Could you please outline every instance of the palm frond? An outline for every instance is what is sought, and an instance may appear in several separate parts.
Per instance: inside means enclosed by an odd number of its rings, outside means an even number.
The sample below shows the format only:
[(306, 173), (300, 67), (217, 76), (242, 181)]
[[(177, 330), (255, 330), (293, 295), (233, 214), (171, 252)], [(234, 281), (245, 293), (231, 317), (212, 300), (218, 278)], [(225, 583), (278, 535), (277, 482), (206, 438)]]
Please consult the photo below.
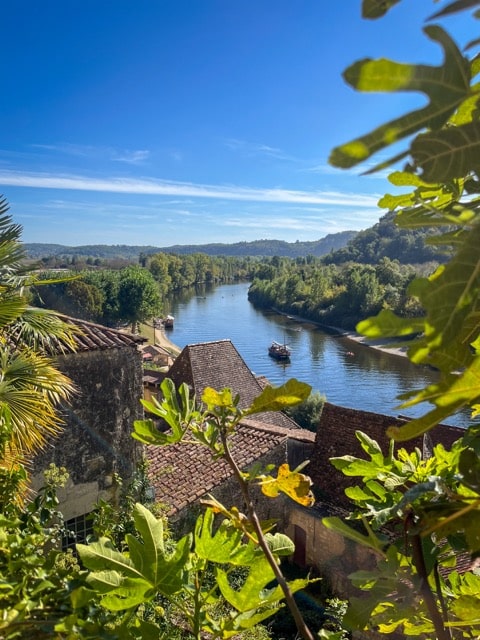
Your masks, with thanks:
[(7, 327), (7, 332), (14, 344), (27, 346), (41, 351), (48, 354), (61, 353), (67, 350), (72, 351), (76, 350), (75, 336), (81, 334), (81, 329), (75, 325), (65, 322), (59, 315), (52, 311), (33, 307), (27, 307), (11, 326)]
[(79, 330), (66, 322), (53, 312), (29, 307), (24, 291), (30, 284), (38, 279), (38, 274), (30, 274), (24, 263), (25, 253), (20, 241), (22, 227), (12, 222), (5, 197), (0, 197), (0, 505), (22, 499), (28, 478), (27, 465), (29, 459), (43, 448), (51, 438), (59, 434), (62, 428), (62, 421), (59, 409), (60, 403), (69, 399), (74, 391), (73, 383), (55, 367), (54, 361), (47, 355), (75, 349), (75, 335)]

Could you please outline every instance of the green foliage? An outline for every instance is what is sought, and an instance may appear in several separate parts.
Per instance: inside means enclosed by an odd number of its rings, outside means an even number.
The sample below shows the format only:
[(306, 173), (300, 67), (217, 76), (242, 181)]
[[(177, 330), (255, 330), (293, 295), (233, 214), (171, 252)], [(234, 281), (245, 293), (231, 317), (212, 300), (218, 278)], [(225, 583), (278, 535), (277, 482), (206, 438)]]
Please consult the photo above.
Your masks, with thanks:
[(13, 503), (9, 505), (8, 513), (2, 515), (0, 521), (0, 608), (2, 614), (0, 621), (0, 634), (2, 638), (8, 639), (32, 637), (41, 638), (53, 637), (55, 624), (69, 608), (70, 587), (80, 575), (80, 569), (74, 557), (70, 554), (61, 554), (57, 549), (63, 532), (61, 515), (57, 510), (56, 488), (63, 485), (65, 478), (63, 471), (50, 469), (45, 487), (25, 509), (21, 509)]
[[(262, 308), (274, 307), (288, 313), (292, 313), (322, 324), (352, 329), (358, 321), (383, 308), (393, 310), (403, 316), (410, 316), (418, 314), (419, 310), (407, 294), (407, 287), (415, 273), (414, 267), (401, 265), (398, 261), (384, 257), (379, 260), (377, 265), (352, 263), (320, 265), (314, 262), (308, 264), (284, 263), (271, 273), (262, 274), (255, 279), (249, 289), (248, 297), (251, 302)], [(376, 243), (372, 241), (371, 246), (373, 253), (377, 252)], [(334, 260), (335, 254), (328, 258)]]
[[(436, 131), (441, 129), (455, 112), (471, 95), (470, 78), (470, 64), (446, 32), (438, 26), (432, 25), (424, 27), (424, 32), (430, 39), (439, 43), (444, 51), (444, 63), (438, 67), (397, 63), (386, 59), (374, 60), (367, 59), (356, 62), (344, 72), (343, 76), (346, 82), (359, 91), (420, 91), (428, 96), (429, 100), (426, 106), (382, 125), (373, 131), (333, 150), (330, 157), (331, 164), (343, 168), (352, 167), (368, 159), (371, 155), (404, 138), (427, 128)], [(415, 160), (419, 160), (414, 153), (414, 147), (410, 147), (410, 152)], [(434, 154), (435, 148), (426, 154), (426, 158)], [(441, 182), (443, 177), (436, 178), (432, 181)], [(450, 158), (446, 157), (444, 161), (449, 162)]]
[[(429, 246), (445, 253), (449, 260), (427, 276), (413, 280), (393, 264), (331, 266), (315, 272), (311, 260), (301, 259), (294, 268), (279, 256), (260, 268), (250, 294), (266, 304), (279, 299), (281, 308), (308, 314), (313, 319), (346, 318), (347, 323), (384, 310), (358, 327), (370, 336), (411, 337), (408, 354), (414, 362), (437, 367), (441, 378), (436, 384), (402, 397), (407, 404), (429, 402), (434, 409), (391, 434), (399, 441), (425, 432), (463, 406), (480, 413), (479, 354), (480, 337), (479, 288), (480, 182), (478, 156), (480, 134), (477, 84), (478, 60), (467, 56), (440, 25), (428, 24), (424, 35), (441, 46), (445, 57), (439, 66), (408, 64), (383, 59), (357, 61), (344, 74), (346, 81), (359, 91), (416, 91), (428, 96), (426, 106), (399, 117), (332, 151), (331, 162), (340, 167), (352, 167), (403, 139), (405, 150), (376, 169), (408, 157), (408, 165), (391, 175), (391, 182), (411, 192), (385, 196), (381, 203), (389, 207), (400, 230), (421, 231)], [(0, 559), (7, 567), (0, 597), (7, 598), (2, 633), (8, 639), (22, 636), (21, 629), (62, 633), (68, 637), (157, 638), (160, 627), (151, 613), (159, 593), (177, 610), (177, 625), (197, 639), (206, 632), (215, 637), (230, 637), (271, 615), (284, 597), (304, 638), (314, 638), (292, 597), (307, 581), (287, 582), (279, 568), (279, 557), (292, 549), (287, 539), (271, 533), (272, 524), (258, 521), (249, 488), (257, 483), (268, 496), (283, 492), (306, 505), (311, 500), (309, 481), (300, 471), (281, 466), (276, 476), (269, 469), (240, 470), (231, 453), (230, 440), (242, 418), (260, 411), (284, 409), (307, 398), (309, 390), (294, 382), (278, 390), (267, 390), (243, 412), (231, 391), (207, 389), (198, 408), (185, 387), (178, 392), (166, 383), (164, 401), (147, 407), (171, 427), (169, 435), (159, 434), (148, 420), (136, 424), (135, 438), (150, 444), (171, 444), (187, 437), (228, 462), (240, 486), (248, 513), (224, 506), (211, 497), (194, 533), (166, 546), (162, 522), (142, 506), (135, 507), (135, 530), (125, 536), (126, 549), (118, 549), (105, 538), (79, 549), (92, 572), (86, 584), (59, 555), (48, 565), (33, 552), (46, 535), (36, 538), (37, 514), (25, 524), (14, 510), (3, 518), (1, 529), (7, 551)], [(353, 585), (367, 593), (365, 598), (351, 598), (346, 617), (350, 627), (441, 640), (480, 636), (478, 610), (480, 579), (476, 571), (460, 571), (460, 553), (475, 560), (480, 552), (480, 435), (475, 426), (449, 452), (438, 445), (427, 459), (417, 450), (382, 451), (373, 439), (358, 433), (366, 459), (344, 456), (333, 461), (336, 468), (359, 482), (347, 491), (354, 505), (353, 526), (332, 517), (325, 524), (370, 550), (375, 560), (374, 568), (352, 574)], [(157, 275), (181, 286), (205, 272), (204, 260), (152, 260)], [(132, 293), (137, 310), (124, 316), (134, 323), (143, 312), (137, 274), (130, 271), (121, 296), (119, 280), (111, 286), (110, 311), (113, 319)], [(6, 285), (0, 311), (2, 327), (16, 320), (26, 309), (25, 302), (9, 294), (23, 279), (19, 272)], [(395, 7), (399, 0), (363, 0), (363, 16), (376, 19)], [(471, 0), (456, 0), (437, 12), (435, 20), (480, 4)], [(7, 244), (0, 253), (0, 261), (18, 262), (18, 247)], [(341, 638), (342, 631), (322, 629), (318, 637)], [(22, 558), (31, 559), (33, 570), (27, 575)], [(8, 407), (3, 413), (4, 425), (12, 424)], [(20, 574), (19, 582), (12, 580), (11, 567)], [(213, 514), (219, 514), (223, 521), (215, 527)], [(210, 580), (209, 565), (214, 565), (215, 581)], [(411, 233), (401, 237), (409, 246)], [(6, 225), (14, 241), (16, 231)]]
[[(392, 173), (390, 181), (404, 190), (398, 195), (387, 194), (379, 204), (389, 207), (400, 229), (425, 231), (429, 246), (443, 250), (449, 260), (426, 277), (413, 279), (406, 292), (417, 300), (423, 312), (413, 317), (403, 317), (389, 308), (358, 324), (357, 329), (369, 337), (409, 337), (408, 356), (414, 363), (431, 365), (439, 371), (439, 381), (421, 390), (412, 390), (401, 397), (404, 406), (428, 402), (430, 407), (423, 416), (387, 433), (398, 442), (423, 434), (463, 406), (471, 410), (472, 416), (480, 414), (479, 321), (480, 278), (479, 245), (480, 241), (479, 116), (478, 56), (468, 57), (473, 43), (467, 43), (463, 52), (439, 24), (429, 24), (423, 29), (427, 37), (441, 45), (445, 58), (438, 67), (397, 63), (386, 59), (358, 61), (345, 72), (346, 81), (361, 91), (417, 91), (429, 97), (426, 106), (396, 119), (332, 151), (330, 161), (338, 167), (351, 167), (404, 138), (404, 151), (375, 169), (409, 158), (403, 170)], [(478, 613), (480, 580), (475, 570), (463, 571), (457, 564), (462, 557), (478, 558), (480, 514), (480, 451), (478, 426), (472, 425), (449, 452), (438, 445), (427, 459), (419, 451), (391, 450), (386, 456), (373, 441), (359, 434), (367, 459), (345, 456), (333, 459), (333, 466), (362, 483), (346, 490), (354, 506), (355, 528), (331, 517), (325, 524), (375, 552), (376, 568), (355, 572), (351, 577), (354, 584), (369, 595), (351, 600), (346, 619), (352, 627), (440, 640), (479, 637), (480, 629)], [(428, 20), (443, 18), (480, 4), (473, 0), (459, 0), (449, 3)], [(364, 15), (378, 18), (397, 3), (363, 0)]]
[(137, 504), (134, 511), (134, 518), (137, 532), (140, 536), (140, 540), (128, 533), (126, 537), (128, 552), (120, 552), (115, 550), (111, 542), (105, 538), (88, 545), (77, 544), (77, 550), (84, 566), (91, 570), (87, 580), (88, 584), (102, 594), (101, 605), (112, 611), (126, 610), (138, 606), (159, 592), (167, 596), (172, 596), (182, 588), (184, 567), (189, 551), (190, 540), (187, 536), (177, 544), (174, 552), (166, 555), (164, 545), (162, 519), (156, 519), (143, 505)]
[(480, 263), (478, 257), (478, 248), (480, 240), (480, 224), (476, 214), (470, 224), (466, 224), (455, 240), (458, 247), (455, 255), (449, 263), (435, 272), (430, 278), (413, 281), (409, 290), (415, 294), (426, 311), (426, 315), (413, 321), (397, 318), (387, 311), (374, 319), (370, 319), (360, 324), (358, 330), (368, 335), (419, 335), (409, 344), (408, 354), (412, 362), (431, 365), (440, 371), (441, 377), (439, 382), (419, 392), (406, 394), (403, 398), (407, 400), (402, 406), (409, 406), (423, 402), (431, 402), (435, 408), (422, 418), (409, 424), (401, 433), (392, 431), (392, 436), (406, 439), (422, 433), (443, 420), (460, 408), (466, 406), (476, 407), (480, 401), (480, 361), (478, 357), (478, 301), (480, 290)]
[[(368, 599), (352, 599), (346, 618), (353, 627), (377, 626), (384, 633), (400, 630), (406, 635), (433, 634), (440, 638), (442, 627), (451, 629), (455, 638), (468, 637), (480, 633), (480, 621), (477, 615), (479, 576), (471, 572), (459, 574), (455, 569), (456, 562), (462, 559), (459, 551), (468, 551), (475, 556), (479, 553), (480, 498), (478, 482), (479, 458), (477, 453), (460, 440), (448, 451), (441, 445), (435, 446), (430, 457), (424, 458), (419, 450), (408, 453), (404, 448), (384, 455), (376, 442), (361, 433), (356, 433), (369, 460), (348, 456), (332, 459), (332, 463), (346, 475), (361, 478), (363, 485), (350, 487), (345, 491), (355, 507), (351, 517), (361, 521), (363, 530), (351, 526), (337, 518), (324, 519), (324, 524), (357, 543), (374, 551), (377, 560), (375, 569), (357, 571), (350, 576), (355, 586), (368, 592)], [(444, 619), (436, 625), (427, 593), (434, 602), (441, 598)], [(389, 594), (388, 602), (384, 602), (385, 593)]]
[[(165, 421), (172, 428), (168, 434), (157, 431), (152, 420), (136, 421), (134, 437), (144, 443), (166, 445), (180, 442), (185, 438), (209, 449), (214, 459), (222, 457), (227, 461), (240, 487), (247, 509), (246, 516), (235, 505), (229, 509), (212, 497), (202, 502), (210, 509), (196, 522), (194, 550), (198, 559), (189, 561), (191, 566), (205, 570), (205, 566), (199, 560), (223, 564), (230, 568), (217, 567), (215, 571), (215, 583), (224, 599), (233, 609), (228, 616), (214, 621), (211, 613), (206, 613), (205, 604), (214, 597), (211, 587), (207, 598), (193, 589), (195, 607), (187, 607), (189, 624), (196, 637), (202, 628), (217, 637), (229, 637), (242, 629), (250, 628), (273, 614), (284, 597), (292, 612), (299, 632), (308, 640), (312, 640), (313, 636), (303, 620), (292, 594), (307, 585), (309, 580), (298, 580), (288, 583), (280, 570), (278, 558), (293, 553), (293, 545), (285, 535), (271, 533), (272, 522), (259, 522), (250, 493), (250, 484), (257, 483), (265, 496), (276, 497), (281, 492), (307, 507), (313, 504), (310, 479), (297, 469), (291, 471), (287, 463), (280, 466), (276, 477), (270, 474), (271, 468), (261, 469), (258, 465), (248, 471), (239, 469), (231, 451), (230, 441), (242, 419), (258, 413), (281, 410), (302, 402), (310, 395), (311, 387), (292, 379), (278, 388), (266, 387), (245, 410), (239, 409), (239, 396), (233, 397), (231, 389), (215, 390), (209, 387), (203, 391), (201, 408), (197, 409), (195, 398), (190, 398), (187, 384), (182, 384), (177, 393), (172, 382), (167, 379), (162, 384), (163, 400), (144, 404), (149, 412)], [(228, 577), (232, 567), (240, 565), (248, 571), (240, 588), (231, 586)], [(213, 513), (221, 514), (224, 520), (213, 533)], [(124, 585), (115, 578), (113, 587), (121, 589)], [(194, 584), (202, 584), (202, 580), (197, 576)], [(269, 587), (274, 578), (279, 584)], [(145, 597), (146, 590), (138, 598)], [(245, 537), (248, 543), (241, 543)]]
[[(108, 539), (77, 547), (83, 565), (91, 570), (86, 581), (92, 589), (101, 595), (101, 605), (112, 612), (137, 611), (142, 606), (163, 596), (186, 622), (194, 635), (207, 632), (213, 637), (226, 638), (233, 636), (243, 629), (248, 629), (275, 613), (284, 594), (279, 587), (268, 587), (275, 576), (271, 566), (260, 548), (252, 540), (242, 543), (243, 534), (230, 522), (225, 520), (214, 530), (214, 513), (209, 508), (197, 521), (194, 535), (185, 536), (166, 552), (162, 521), (157, 519), (142, 505), (136, 504), (134, 511), (134, 518), (138, 537), (128, 534), (126, 538), (128, 548), (122, 552), (116, 550)], [(228, 615), (215, 616), (214, 604), (221, 595), (231, 606)], [(231, 586), (230, 576), (234, 567), (243, 567), (245, 572), (241, 585)], [(290, 584), (292, 592), (305, 588), (307, 580), (297, 580)], [(213, 562), (215, 569), (215, 580), (213, 584), (206, 580), (209, 567)], [(276, 556), (282, 551), (274, 545)]]
[[(376, 265), (386, 258), (404, 265), (408, 264), (417, 265), (433, 262), (445, 262), (446, 258), (443, 252), (437, 247), (429, 246), (429, 239), (432, 233), (429, 229), (417, 228), (402, 228), (395, 223), (395, 216), (393, 212), (389, 212), (380, 218), (379, 222), (367, 229), (359, 232), (345, 247), (329, 254), (322, 259), (322, 264), (334, 264), (338, 265), (353, 262)], [(390, 207), (392, 201), (386, 196), (378, 202), (381, 207)], [(400, 199), (405, 196), (395, 196)]]
[(137, 324), (151, 318), (159, 313), (160, 309), (160, 295), (158, 287), (152, 275), (147, 271), (139, 266), (131, 266), (121, 271), (118, 293), (119, 315), (121, 319), (131, 323), (134, 333)]

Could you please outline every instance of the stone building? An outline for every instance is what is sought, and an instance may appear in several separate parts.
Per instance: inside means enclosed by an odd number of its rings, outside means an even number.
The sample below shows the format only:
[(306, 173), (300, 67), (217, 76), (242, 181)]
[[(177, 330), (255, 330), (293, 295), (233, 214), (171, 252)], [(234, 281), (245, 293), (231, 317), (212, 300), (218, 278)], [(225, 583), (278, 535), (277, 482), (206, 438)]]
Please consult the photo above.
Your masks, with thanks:
[[(347, 408), (325, 403), (316, 434), (315, 442), (307, 472), (312, 479), (317, 500), (313, 509), (305, 509), (294, 505), (290, 512), (286, 532), (296, 544), (296, 559), (298, 563), (315, 568), (330, 585), (333, 591), (343, 597), (353, 593), (348, 575), (359, 568), (368, 568), (375, 559), (372, 552), (325, 527), (321, 518), (334, 515), (342, 518), (347, 516), (351, 505), (345, 494), (345, 489), (358, 483), (358, 479), (345, 476), (333, 467), (329, 458), (350, 455), (362, 458), (366, 456), (354, 432), (361, 431), (377, 441), (384, 452), (388, 454), (389, 440), (386, 435), (386, 429), (390, 426), (401, 426), (407, 420), (381, 414)], [(438, 442), (448, 448), (463, 435), (463, 429), (439, 424), (429, 435), (398, 444), (409, 452), (418, 447), (426, 456)]]
[(162, 367), (170, 367), (173, 363), (174, 359), (170, 352), (162, 346), (158, 345), (145, 344), (141, 347), (143, 358), (144, 363), (151, 363), (157, 366)]
[[(349, 508), (349, 502), (345, 495), (345, 487), (357, 484), (356, 478), (350, 478), (335, 470), (329, 461), (331, 457), (349, 456), (366, 457), (355, 434), (356, 431), (362, 431), (378, 442), (385, 454), (388, 452), (389, 442), (386, 432), (389, 426), (403, 426), (408, 420), (386, 415), (346, 408), (325, 403), (317, 431), (315, 447), (309, 472), (322, 497), (330, 503)], [(463, 429), (446, 425), (439, 425), (424, 436), (397, 444), (397, 448), (405, 448), (408, 452), (418, 448), (426, 455), (436, 444), (441, 443), (448, 448), (464, 434)]]
[[(223, 459), (213, 460), (210, 452), (200, 445), (181, 443), (162, 447), (146, 446), (146, 454), (149, 464), (149, 480), (155, 491), (155, 500), (163, 505), (170, 518), (178, 523), (187, 521), (198, 513), (200, 500), (209, 494), (213, 495), (228, 507), (235, 505), (242, 509), (243, 500), (231, 469)], [(186, 382), (198, 400), (207, 386), (220, 390), (227, 387), (240, 396), (239, 407), (244, 409), (260, 394), (265, 384), (252, 373), (230, 340), (221, 340), (185, 346), (166, 375), (178, 386)], [(248, 418), (242, 421), (232, 439), (232, 454), (241, 470), (245, 470), (255, 463), (265, 466), (272, 463), (277, 467), (287, 461), (292, 469), (308, 458), (312, 450), (315, 434), (299, 427), (297, 423), (281, 412), (265, 412)], [(271, 500), (256, 491), (255, 496), (257, 507), (263, 518), (277, 518), (281, 529), (286, 522), (291, 502), (288, 498)]]
[(56, 359), (58, 368), (74, 382), (78, 391), (68, 404), (61, 407), (65, 423), (63, 431), (35, 460), (32, 474), (34, 487), (40, 487), (43, 480), (42, 472), (52, 462), (67, 469), (70, 475), (67, 487), (59, 492), (60, 509), (67, 520), (78, 519), (82, 520), (100, 498), (109, 498), (114, 482), (114, 473), (126, 479), (131, 475), (142, 454), (141, 446), (131, 437), (133, 421), (144, 416), (140, 400), (143, 392), (142, 373), (142, 354), (139, 348), (144, 338), (78, 319), (63, 317), (65, 321), (81, 331), (75, 336), (76, 352), (61, 342), (55, 342), (51, 353)]

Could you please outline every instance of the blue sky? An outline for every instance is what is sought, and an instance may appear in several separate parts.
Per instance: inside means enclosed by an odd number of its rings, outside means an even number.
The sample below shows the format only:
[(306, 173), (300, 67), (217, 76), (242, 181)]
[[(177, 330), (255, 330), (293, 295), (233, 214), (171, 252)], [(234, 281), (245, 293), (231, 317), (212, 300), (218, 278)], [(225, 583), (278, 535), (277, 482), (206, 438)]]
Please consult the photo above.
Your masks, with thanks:
[[(379, 197), (392, 189), (383, 174), (369, 177), (333, 169), (327, 163), (330, 149), (425, 101), (421, 96), (357, 94), (342, 81), (341, 72), (358, 57), (387, 57), (406, 62), (441, 63), (441, 50), (420, 33), (424, 18), (440, 7), (429, 0), (405, 0), (380, 21), (364, 21), (360, 15), (360, 0), (45, 0), (14, 0), (2, 6), (0, 190), (7, 198), (14, 221), (24, 226), (23, 241), (75, 245), (90, 244), (169, 245), (248, 241), (257, 239), (312, 240), (343, 230), (368, 228), (385, 212), (375, 206)], [(445, 25), (463, 45), (471, 35), (471, 18), (446, 21)]]

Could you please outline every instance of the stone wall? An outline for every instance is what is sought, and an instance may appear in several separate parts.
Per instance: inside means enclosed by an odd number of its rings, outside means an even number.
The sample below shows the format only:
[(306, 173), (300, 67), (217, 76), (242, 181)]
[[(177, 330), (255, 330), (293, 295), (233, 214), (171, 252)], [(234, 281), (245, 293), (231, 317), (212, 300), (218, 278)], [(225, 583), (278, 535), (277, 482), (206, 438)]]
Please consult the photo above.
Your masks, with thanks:
[(88, 351), (58, 357), (58, 368), (71, 378), (77, 387), (78, 393), (63, 410), (65, 425), (62, 434), (40, 455), (35, 459), (33, 473), (34, 487), (40, 487), (43, 480), (42, 472), (51, 462), (66, 467), (70, 475), (68, 486), (59, 495), (61, 502), (60, 508), (67, 519), (86, 513), (91, 510), (99, 498), (108, 498), (113, 485), (113, 474), (117, 473), (124, 479), (128, 479), (140, 459), (141, 447), (131, 436), (133, 421), (142, 417), (143, 411), (140, 401), (143, 391), (141, 354), (134, 346)]
[[(390, 416), (336, 406), (329, 403), (325, 403), (316, 436), (315, 446), (308, 472), (314, 483), (318, 496), (332, 503), (348, 507), (349, 503), (344, 493), (345, 487), (358, 484), (358, 479), (346, 477), (332, 466), (329, 458), (350, 455), (361, 457), (367, 457), (354, 433), (358, 430), (365, 433), (378, 442), (384, 452), (388, 453), (389, 441), (386, 435), (386, 428), (392, 425), (399, 426), (406, 423), (404, 419), (397, 419)], [(401, 447), (410, 451), (417, 447), (421, 450), (429, 449), (436, 444), (441, 443), (448, 448), (463, 435), (464, 429), (440, 424), (428, 434), (425, 439), (421, 437), (407, 442), (396, 444), (397, 449)]]
[(314, 569), (322, 579), (330, 592), (341, 598), (346, 598), (353, 595), (359, 596), (361, 592), (353, 587), (347, 576), (355, 570), (373, 568), (376, 560), (374, 552), (345, 538), (338, 533), (325, 527), (322, 523), (323, 514), (316, 508), (308, 509), (295, 505), (289, 512), (285, 532), (294, 542), (296, 546), (296, 561), (301, 565)]

